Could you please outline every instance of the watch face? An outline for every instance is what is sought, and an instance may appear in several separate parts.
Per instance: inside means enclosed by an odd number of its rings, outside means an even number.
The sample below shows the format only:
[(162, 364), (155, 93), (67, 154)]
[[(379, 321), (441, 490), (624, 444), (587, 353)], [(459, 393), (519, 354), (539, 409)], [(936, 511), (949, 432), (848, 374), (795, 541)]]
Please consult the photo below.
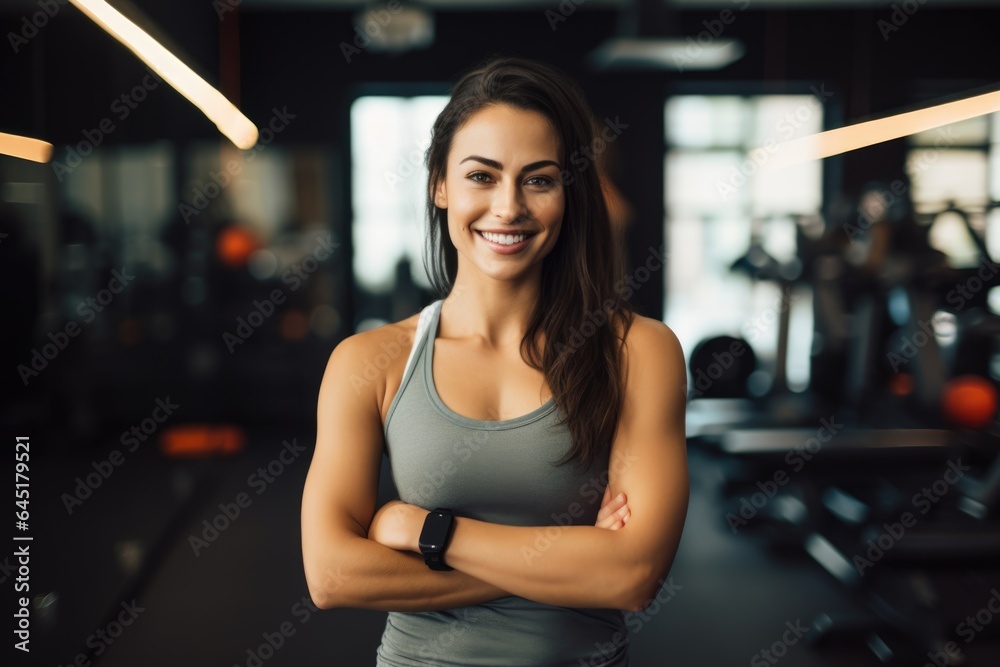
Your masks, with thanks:
[(452, 519), (451, 515), (436, 511), (432, 511), (426, 518), (419, 540), (419, 546), (422, 552), (429, 552), (433, 553), (440, 552), (447, 538), (447, 533), (451, 523)]

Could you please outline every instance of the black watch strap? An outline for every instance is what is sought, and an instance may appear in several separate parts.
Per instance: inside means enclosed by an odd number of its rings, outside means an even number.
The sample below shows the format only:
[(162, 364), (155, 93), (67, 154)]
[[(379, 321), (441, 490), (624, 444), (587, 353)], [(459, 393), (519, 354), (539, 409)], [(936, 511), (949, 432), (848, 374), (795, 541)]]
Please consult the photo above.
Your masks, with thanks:
[(430, 569), (442, 571), (449, 571), (454, 569), (444, 563), (444, 554), (452, 529), (454, 521), (454, 516), (451, 510), (444, 508), (435, 508), (426, 516), (419, 540), (419, 546), (425, 561)]

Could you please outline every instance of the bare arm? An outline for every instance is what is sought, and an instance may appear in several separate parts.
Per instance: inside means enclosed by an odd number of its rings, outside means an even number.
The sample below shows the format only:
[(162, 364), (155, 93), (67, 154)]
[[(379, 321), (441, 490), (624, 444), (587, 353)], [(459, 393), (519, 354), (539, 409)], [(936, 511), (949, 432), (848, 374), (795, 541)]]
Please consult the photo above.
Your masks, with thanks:
[[(460, 571), (436, 571), (428, 568), (419, 554), (395, 550), (368, 538), (375, 507), (384, 440), (379, 405), (379, 387), (364, 375), (365, 365), (372, 355), (370, 345), (362, 336), (353, 336), (338, 345), (327, 364), (318, 399), (317, 442), (304, 487), (301, 514), (303, 559), (306, 581), (313, 601), (319, 608), (346, 607), (394, 611), (430, 611), (481, 603), (511, 594), (507, 590)], [(618, 530), (627, 518), (627, 499), (615, 500), (606, 492), (596, 524), (603, 529)]]
[[(640, 611), (651, 601), (667, 575), (677, 550), (686, 513), (689, 493), (684, 424), (686, 370), (680, 344), (665, 324), (637, 321), (630, 339), (635, 360), (629, 365), (625, 404), (609, 460), (609, 488), (612, 494), (627, 488), (630, 513), (627, 528), (610, 532), (589, 526), (526, 527), (495, 524), (458, 516), (445, 552), (448, 566), (538, 602), (571, 607), (596, 607)], [(427, 509), (395, 501), (372, 527), (373, 537), (385, 545), (418, 552), (417, 540)]]
[(462, 571), (441, 572), (428, 569), (419, 555), (397, 551), (366, 538), (374, 514), (384, 442), (379, 405), (379, 383), (365, 377), (364, 367), (371, 354), (372, 333), (352, 336), (341, 342), (330, 356), (319, 393), (316, 446), (304, 486), (301, 513), (303, 562), (306, 580), (313, 602), (322, 609), (339, 606), (395, 611), (426, 611), (475, 604), (511, 594)]

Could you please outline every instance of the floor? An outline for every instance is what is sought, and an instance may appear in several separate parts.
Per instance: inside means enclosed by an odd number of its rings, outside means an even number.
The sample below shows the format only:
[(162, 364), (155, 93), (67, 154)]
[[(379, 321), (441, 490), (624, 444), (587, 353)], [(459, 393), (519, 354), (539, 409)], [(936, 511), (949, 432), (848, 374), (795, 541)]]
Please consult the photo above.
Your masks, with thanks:
[[(112, 449), (48, 460), (40, 454), (33, 467), (32, 635), (30, 664), (45, 665), (244, 667), (372, 665), (385, 621), (385, 612), (349, 609), (314, 611), (310, 606), (301, 565), (299, 503), (311, 453), (309, 434), (254, 434), (243, 454), (216, 461), (166, 459), (149, 443), (131, 453), (93, 488), (76, 487)], [(691, 445), (692, 495), (685, 533), (671, 574), (674, 594), (663, 588), (663, 603), (629, 619), (632, 667), (762, 665), (780, 664), (784, 667), (881, 664), (862, 642), (842, 642), (819, 652), (807, 641), (820, 633), (809, 625), (818, 614), (858, 611), (855, 601), (824, 571), (810, 559), (793, 553), (778, 557), (747, 534), (732, 535), (718, 493), (722, 470), (717, 460)], [(1000, 642), (983, 632), (960, 648), (969, 665), (1000, 665)], [(286, 464), (273, 464), (288, 445), (305, 448)], [(797, 624), (808, 628), (802, 641), (783, 642)], [(255, 473), (271, 464), (278, 473), (266, 480)], [(9, 559), (3, 563), (5, 579), (13, 576)], [(386, 497), (388, 479), (383, 475), (382, 497)]]

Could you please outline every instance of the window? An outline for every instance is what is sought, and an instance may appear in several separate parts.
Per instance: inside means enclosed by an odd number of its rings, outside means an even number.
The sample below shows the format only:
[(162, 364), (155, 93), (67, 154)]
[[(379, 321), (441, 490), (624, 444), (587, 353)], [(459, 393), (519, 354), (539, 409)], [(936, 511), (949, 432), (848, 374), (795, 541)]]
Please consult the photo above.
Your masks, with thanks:
[(414, 283), (425, 289), (430, 287), (424, 272), (422, 255), (425, 231), (425, 211), (427, 175), (424, 159), (434, 121), (449, 100), (448, 96), (395, 97), (391, 96), (362, 96), (355, 100), (351, 109), (352, 191), (354, 214), (352, 231), (354, 242), (353, 268), (356, 282), (360, 288), (375, 294), (386, 294), (396, 288), (396, 267), (401, 260), (409, 260), (410, 277)]
[(758, 173), (758, 167), (767, 160), (767, 151), (755, 152), (754, 159), (747, 158), (751, 150), (772, 140), (777, 143), (823, 130), (822, 103), (812, 95), (715, 96), (680, 95), (670, 98), (665, 105), (666, 154), (665, 159), (665, 234), (670, 248), (665, 295), (665, 320), (677, 334), (687, 355), (700, 340), (719, 335), (737, 335), (747, 339), (763, 367), (773, 366), (777, 348), (778, 318), (782, 309), (791, 307), (786, 375), (790, 388), (801, 391), (808, 387), (812, 321), (811, 291), (807, 285), (796, 285), (789, 303), (782, 302), (779, 284), (771, 282), (752, 283), (746, 275), (732, 271), (730, 265), (749, 250), (752, 233), (758, 236), (765, 251), (781, 263), (795, 258), (796, 215), (818, 215), (821, 203), (821, 164), (816, 162), (789, 170)]
[[(982, 215), (986, 202), (1000, 200), (1000, 112), (941, 127), (909, 137), (909, 148), (906, 167), (911, 183), (913, 205), (918, 213), (932, 213), (943, 210), (951, 203), (970, 212), (970, 222), (977, 231), (985, 236), (990, 253), (994, 258), (1000, 255), (1000, 209), (994, 209), (986, 216)], [(929, 244), (947, 255), (949, 264), (955, 267), (974, 267), (978, 262), (978, 253), (958, 215), (944, 215), (936, 220), (928, 235)], [(1000, 313), (1000, 292), (991, 295), (991, 309)]]

